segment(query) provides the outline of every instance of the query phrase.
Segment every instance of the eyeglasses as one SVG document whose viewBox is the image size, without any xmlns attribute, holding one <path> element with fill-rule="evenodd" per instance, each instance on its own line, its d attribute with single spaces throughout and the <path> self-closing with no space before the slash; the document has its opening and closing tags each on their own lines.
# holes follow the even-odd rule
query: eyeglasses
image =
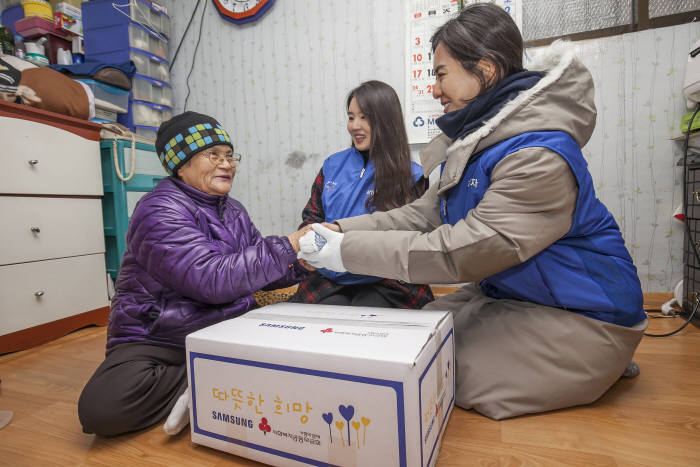
<svg viewBox="0 0 700 467">
<path fill-rule="evenodd" d="M 225 154 L 212 151 L 212 152 L 203 153 L 203 157 L 206 157 L 213 164 L 217 166 L 222 164 L 226 161 L 232 166 L 236 166 L 236 167 L 240 164 L 242 157 L 241 155 L 237 153 Z"/>
</svg>

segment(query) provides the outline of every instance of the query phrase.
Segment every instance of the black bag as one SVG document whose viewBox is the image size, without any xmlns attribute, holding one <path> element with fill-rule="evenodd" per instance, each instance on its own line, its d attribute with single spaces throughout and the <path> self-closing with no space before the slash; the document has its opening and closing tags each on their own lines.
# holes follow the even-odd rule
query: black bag
<svg viewBox="0 0 700 467">
<path fill-rule="evenodd" d="M 21 72 L 0 58 L 0 92 L 11 94 L 16 94 L 21 77 Z"/>
</svg>

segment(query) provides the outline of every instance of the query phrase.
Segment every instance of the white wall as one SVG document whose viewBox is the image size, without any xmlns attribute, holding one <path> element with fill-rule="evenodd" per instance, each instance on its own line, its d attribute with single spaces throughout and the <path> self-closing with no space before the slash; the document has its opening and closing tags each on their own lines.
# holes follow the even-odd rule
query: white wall
<svg viewBox="0 0 700 467">
<path fill-rule="evenodd" d="M 312 182 L 326 156 L 348 147 L 350 140 L 346 130 L 344 101 L 349 90 L 368 79 L 380 79 L 401 90 L 403 76 L 403 24 L 393 2 L 377 2 L 365 0 L 342 1 L 294 1 L 278 0 L 260 20 L 251 24 L 237 25 L 221 19 L 210 0 L 206 0 L 207 8 L 201 42 L 190 81 L 191 94 L 186 108 L 214 115 L 231 134 L 237 151 L 245 155 L 231 191 L 248 209 L 254 221 L 263 234 L 291 233 L 299 223 L 302 209 L 308 199 Z M 199 24 L 198 14 L 172 71 L 177 111 L 182 111 L 187 90 L 185 80 L 191 65 Z M 195 2 L 165 2 L 173 19 L 171 54 L 183 32 Z M 299 169 L 286 163 L 290 157 L 303 163 Z"/>
<path fill-rule="evenodd" d="M 193 65 L 187 108 L 216 116 L 231 134 L 237 150 L 245 155 L 231 194 L 245 204 L 262 234 L 290 233 L 297 226 L 313 180 L 325 156 L 349 146 L 349 138 L 346 131 L 344 101 L 348 91 L 367 79 L 380 79 L 394 86 L 403 102 L 404 51 L 403 3 L 366 0 L 277 0 L 265 16 L 250 25 L 236 25 L 220 18 L 210 0 L 203 1 L 208 4 L 198 54 L 192 62 L 199 25 L 199 13 L 194 20 L 171 74 L 177 112 L 182 111 L 187 90 L 185 79 Z M 675 166 L 681 147 L 668 139 L 677 134 L 684 107 L 681 91 L 687 50 L 700 35 L 700 25 L 696 23 L 576 43 L 580 56 L 595 77 L 598 125 L 590 143 L 584 149 L 599 196 L 616 217 L 639 272 L 645 292 L 670 291 L 682 275 L 682 228 L 671 223 L 671 212 L 681 201 L 681 172 Z M 185 28 L 195 2 L 164 0 L 172 19 L 171 56 Z"/>
<path fill-rule="evenodd" d="M 682 154 L 682 145 L 669 139 L 680 134 L 680 119 L 686 111 L 682 90 L 687 52 L 700 35 L 700 24 L 691 24 L 651 30 L 578 43 L 579 55 L 591 71 L 595 82 L 598 117 L 596 130 L 583 152 L 596 185 L 597 194 L 615 216 L 638 270 L 644 292 L 671 291 L 677 281 L 682 278 L 682 252 L 683 226 L 670 220 L 673 211 L 682 201 L 682 172 L 675 164 Z"/>
</svg>

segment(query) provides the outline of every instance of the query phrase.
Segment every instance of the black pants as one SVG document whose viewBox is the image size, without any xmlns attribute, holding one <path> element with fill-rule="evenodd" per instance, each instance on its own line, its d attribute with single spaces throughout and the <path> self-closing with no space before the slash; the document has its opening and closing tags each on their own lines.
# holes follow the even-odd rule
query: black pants
<svg viewBox="0 0 700 467">
<path fill-rule="evenodd" d="M 336 293 L 325 298 L 319 301 L 319 304 L 334 305 L 377 307 L 393 308 L 396 306 L 376 289 L 373 284 L 357 284 L 359 285 L 345 286 Z"/>
<path fill-rule="evenodd" d="M 142 429 L 154 425 L 167 417 L 176 401 L 187 387 L 185 350 L 138 343 L 119 344 L 110 352 L 83 389 L 78 404 L 78 414 L 85 433 L 93 433 L 103 436 L 112 436 Z"/>
</svg>

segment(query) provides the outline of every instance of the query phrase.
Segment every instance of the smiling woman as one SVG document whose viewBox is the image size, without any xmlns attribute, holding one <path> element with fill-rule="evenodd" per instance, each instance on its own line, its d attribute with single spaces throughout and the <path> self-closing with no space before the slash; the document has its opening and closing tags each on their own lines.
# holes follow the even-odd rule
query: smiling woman
<svg viewBox="0 0 700 467">
<path fill-rule="evenodd" d="M 183 167 L 178 170 L 178 176 L 187 184 L 205 193 L 218 196 L 222 196 L 226 195 L 230 192 L 237 167 L 241 160 L 241 156 L 233 153 L 232 149 L 226 145 L 217 145 L 205 151 L 200 152 L 197 156 L 190 159 Z"/>
<path fill-rule="evenodd" d="M 419 197 L 426 189 L 427 181 L 422 175 L 421 167 L 411 161 L 406 131 L 404 126 L 400 102 L 393 88 L 377 80 L 363 83 L 349 93 L 346 101 L 347 129 L 352 141 L 351 147 L 328 157 L 314 183 L 309 201 L 302 213 L 303 221 L 300 228 L 315 222 L 332 222 L 339 218 L 386 210 L 401 206 Z M 419 308 L 433 299 L 430 288 L 423 284 L 413 284 L 367 275 L 345 274 L 323 269 L 311 274 L 310 278 L 300 284 L 297 292 L 289 301 L 300 303 L 319 303 L 337 305 L 375 306 L 401 308 Z"/>
<path fill-rule="evenodd" d="M 189 419 L 184 345 L 187 334 L 220 321 L 238 316 L 256 306 L 253 294 L 263 288 L 275 289 L 293 284 L 306 277 L 306 272 L 297 261 L 299 232 L 286 236 L 261 237 L 241 203 L 228 196 L 241 157 L 233 152 L 233 145 L 225 129 L 213 118 L 193 112 L 185 112 L 162 124 L 158 131 L 156 148 L 163 166 L 171 176 L 162 180 L 155 189 L 140 200 L 132 214 L 127 235 L 127 248 L 123 257 L 110 312 L 106 358 L 84 388 L 79 401 L 78 412 L 84 432 L 102 435 L 115 435 L 141 429 L 160 421 L 173 409 L 165 429 L 171 435 L 185 427 Z"/>
<path fill-rule="evenodd" d="M 416 201 L 390 211 L 332 220 L 338 225 L 313 225 L 314 232 L 303 238 L 300 256 L 312 266 L 355 275 L 372 274 L 408 282 L 467 283 L 464 287 L 427 305 L 425 309 L 453 311 L 457 374 L 455 404 L 497 419 L 590 403 L 599 397 L 633 365 L 630 361 L 647 325 L 638 274 L 612 214 L 597 198 L 582 150 L 594 131 L 596 116 L 592 76 L 565 42 L 541 52 L 528 71 L 522 68 L 522 37 L 511 17 L 501 8 L 491 3 L 473 3 L 436 30 L 431 39 L 437 80 L 433 91 L 447 112 L 435 121 L 442 132 L 420 152 L 426 174 L 439 167 L 441 180 Z M 323 236 L 327 242 L 316 242 L 316 234 Z M 380 138 L 372 125 L 372 140 Z"/>
</svg>

